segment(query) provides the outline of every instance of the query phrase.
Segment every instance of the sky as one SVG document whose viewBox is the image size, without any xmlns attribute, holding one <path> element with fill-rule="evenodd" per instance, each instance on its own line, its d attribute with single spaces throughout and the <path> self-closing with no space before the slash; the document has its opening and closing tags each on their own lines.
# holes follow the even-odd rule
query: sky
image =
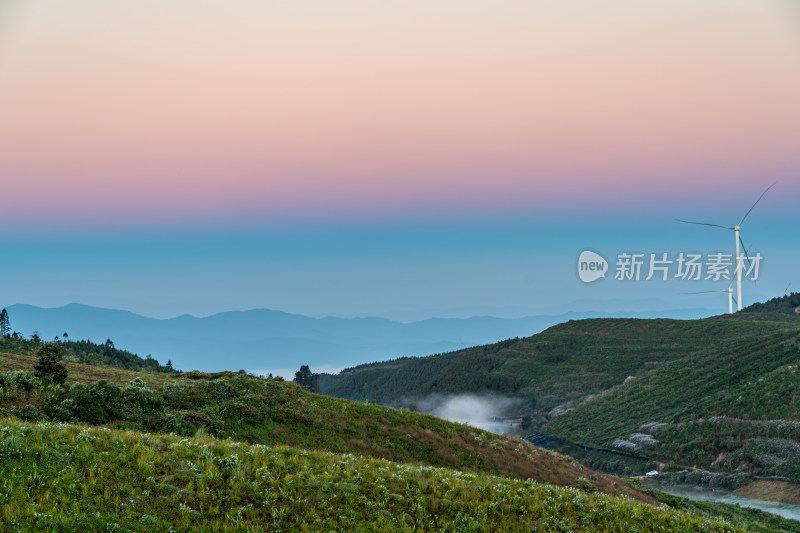
<svg viewBox="0 0 800 533">
<path fill-rule="evenodd" d="M 620 253 L 733 253 L 732 231 L 677 223 L 678 218 L 733 226 L 771 183 L 776 182 L 741 227 L 747 248 L 764 256 L 759 280 L 744 283 L 744 304 L 799 289 L 800 222 L 800 8 L 795 0 L 545 1 L 211 1 L 0 0 L 0 305 L 26 303 L 50 308 L 74 302 L 132 311 L 156 318 L 266 307 L 313 316 L 384 316 L 404 321 L 444 316 L 557 314 L 571 310 L 726 308 L 725 295 L 681 293 L 726 288 L 728 281 L 614 280 L 614 264 Z M 598 251 L 611 265 L 607 278 L 586 284 L 577 275 L 577 258 L 583 249 Z"/>
</svg>

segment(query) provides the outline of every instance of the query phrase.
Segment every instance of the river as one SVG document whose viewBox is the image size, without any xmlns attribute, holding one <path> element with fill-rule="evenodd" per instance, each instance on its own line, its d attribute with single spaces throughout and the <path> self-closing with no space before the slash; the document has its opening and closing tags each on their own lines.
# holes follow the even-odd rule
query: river
<svg viewBox="0 0 800 533">
<path fill-rule="evenodd" d="M 659 484 L 656 480 L 646 479 L 645 484 L 668 493 L 697 500 L 736 504 L 745 507 L 755 508 L 787 518 L 796 520 L 800 520 L 800 505 L 795 505 L 771 501 L 754 499 L 735 495 L 728 491 L 698 486 L 682 484 Z"/>
</svg>

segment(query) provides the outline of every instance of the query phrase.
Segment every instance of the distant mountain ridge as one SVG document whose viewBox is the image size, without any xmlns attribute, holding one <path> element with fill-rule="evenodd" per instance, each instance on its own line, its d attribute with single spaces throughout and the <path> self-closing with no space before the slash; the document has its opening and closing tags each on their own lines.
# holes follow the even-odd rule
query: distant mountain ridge
<svg viewBox="0 0 800 533">
<path fill-rule="evenodd" d="M 681 309 L 663 312 L 611 313 L 569 313 L 553 316 L 534 316 L 510 319 L 491 317 L 475 317 L 463 319 L 435 318 L 409 323 L 402 323 L 383 318 L 315 318 L 267 309 L 225 312 L 201 318 L 185 315 L 169 319 L 148 318 L 128 311 L 98 308 L 79 304 L 71 304 L 56 308 L 43 308 L 22 304 L 7 306 L 12 329 L 29 336 L 36 330 L 45 341 L 67 332 L 71 339 L 88 339 L 103 343 L 108 337 L 118 346 L 143 356 L 150 354 L 162 361 L 172 360 L 174 367 L 186 370 L 219 371 L 233 368 L 269 372 L 297 368 L 302 364 L 320 367 L 344 367 L 396 357 L 429 355 L 536 333 L 565 320 L 593 317 L 623 317 L 646 318 L 658 316 L 676 318 L 695 318 L 709 314 L 706 309 Z"/>
</svg>

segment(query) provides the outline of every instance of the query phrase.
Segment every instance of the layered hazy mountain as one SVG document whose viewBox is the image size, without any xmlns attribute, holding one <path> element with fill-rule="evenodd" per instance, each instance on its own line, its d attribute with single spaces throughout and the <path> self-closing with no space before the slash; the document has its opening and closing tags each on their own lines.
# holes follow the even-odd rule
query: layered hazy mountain
<svg viewBox="0 0 800 533">
<path fill-rule="evenodd" d="M 315 318 L 266 309 L 220 313 L 206 317 L 183 316 L 167 319 L 155 319 L 124 311 L 98 308 L 77 304 L 56 308 L 42 308 L 21 304 L 7 307 L 12 329 L 27 335 L 37 332 L 46 341 L 67 332 L 70 339 L 87 339 L 103 343 L 108 337 L 118 346 L 143 356 L 151 354 L 163 363 L 171 359 L 175 367 L 185 370 L 219 371 L 240 368 L 256 372 L 284 372 L 308 363 L 313 369 L 330 370 L 362 363 L 406 356 L 420 356 L 450 351 L 509 338 L 528 336 L 565 320 L 595 317 L 625 317 L 640 318 L 663 317 L 690 319 L 711 315 L 707 309 L 681 309 L 668 311 L 600 313 L 592 312 L 568 313 L 555 316 L 530 316 L 522 318 L 499 318 L 486 316 L 467 318 L 438 318 L 406 323 L 380 318 Z"/>
</svg>

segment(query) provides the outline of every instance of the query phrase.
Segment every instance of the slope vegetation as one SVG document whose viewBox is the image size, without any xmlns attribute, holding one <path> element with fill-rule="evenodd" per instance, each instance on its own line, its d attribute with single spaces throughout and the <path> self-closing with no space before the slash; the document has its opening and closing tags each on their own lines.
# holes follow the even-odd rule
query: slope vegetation
<svg viewBox="0 0 800 533">
<path fill-rule="evenodd" d="M 630 500 L 533 482 L 422 466 L 411 466 L 350 455 L 340 455 L 289 448 L 185 438 L 48 423 L 32 424 L 0 419 L 0 478 L 14 482 L 0 485 L 0 526 L 4 530 L 49 531 L 256 531 L 533 531 L 695 531 L 718 532 L 743 531 L 734 525 Z M 775 519 L 769 524 L 775 532 L 792 523 Z"/>
<path fill-rule="evenodd" d="M 535 400 L 538 411 L 545 413 L 554 407 L 598 393 L 620 383 L 629 376 L 639 375 L 727 338 L 784 329 L 788 325 L 766 321 L 736 321 L 713 319 L 687 321 L 663 319 L 587 319 L 559 324 L 536 335 L 424 358 L 412 358 L 360 366 L 343 371 L 337 380 L 330 380 L 323 392 L 334 396 L 389 405 L 402 405 L 410 399 L 423 397 L 431 393 L 452 394 L 463 392 L 520 396 Z"/>
<path fill-rule="evenodd" d="M 740 337 L 708 347 L 614 388 L 602 395 L 551 421 L 544 430 L 571 441 L 606 448 L 615 447 L 665 462 L 673 461 L 680 467 L 700 468 L 719 473 L 785 476 L 800 481 L 800 333 L 795 329 Z"/>
<path fill-rule="evenodd" d="M 623 494 L 635 499 L 653 503 L 653 499 L 610 476 L 595 473 L 576 462 L 558 454 L 543 451 L 528 444 L 424 414 L 355 402 L 308 393 L 295 384 L 276 379 L 262 379 L 242 373 L 201 374 L 196 372 L 181 374 L 182 380 L 167 384 L 161 391 L 149 388 L 141 378 L 135 377 L 124 387 L 116 387 L 106 382 L 76 383 L 65 390 L 42 383 L 26 372 L 17 370 L 0 374 L 0 415 L 12 415 L 32 421 L 75 422 L 146 431 L 172 433 L 183 436 L 205 435 L 267 445 L 290 445 L 308 449 L 342 453 L 353 453 L 397 461 L 455 468 L 572 486 L 614 494 Z"/>
<path fill-rule="evenodd" d="M 185 381 L 181 373 L 168 373 L 139 370 L 128 370 L 113 366 L 98 364 L 89 364 L 66 361 L 65 364 L 68 370 L 67 386 L 79 382 L 88 383 L 103 380 L 118 386 L 123 386 L 136 377 L 145 380 L 150 387 L 160 390 L 170 383 Z M 0 372 L 20 370 L 32 372 L 38 358 L 28 353 L 5 353 L 0 350 Z"/>
<path fill-rule="evenodd" d="M 783 321 L 800 323 L 800 292 L 796 292 L 780 297 L 773 298 L 765 302 L 754 303 L 733 315 L 725 315 L 724 318 L 738 320 L 764 320 Z"/>
</svg>

